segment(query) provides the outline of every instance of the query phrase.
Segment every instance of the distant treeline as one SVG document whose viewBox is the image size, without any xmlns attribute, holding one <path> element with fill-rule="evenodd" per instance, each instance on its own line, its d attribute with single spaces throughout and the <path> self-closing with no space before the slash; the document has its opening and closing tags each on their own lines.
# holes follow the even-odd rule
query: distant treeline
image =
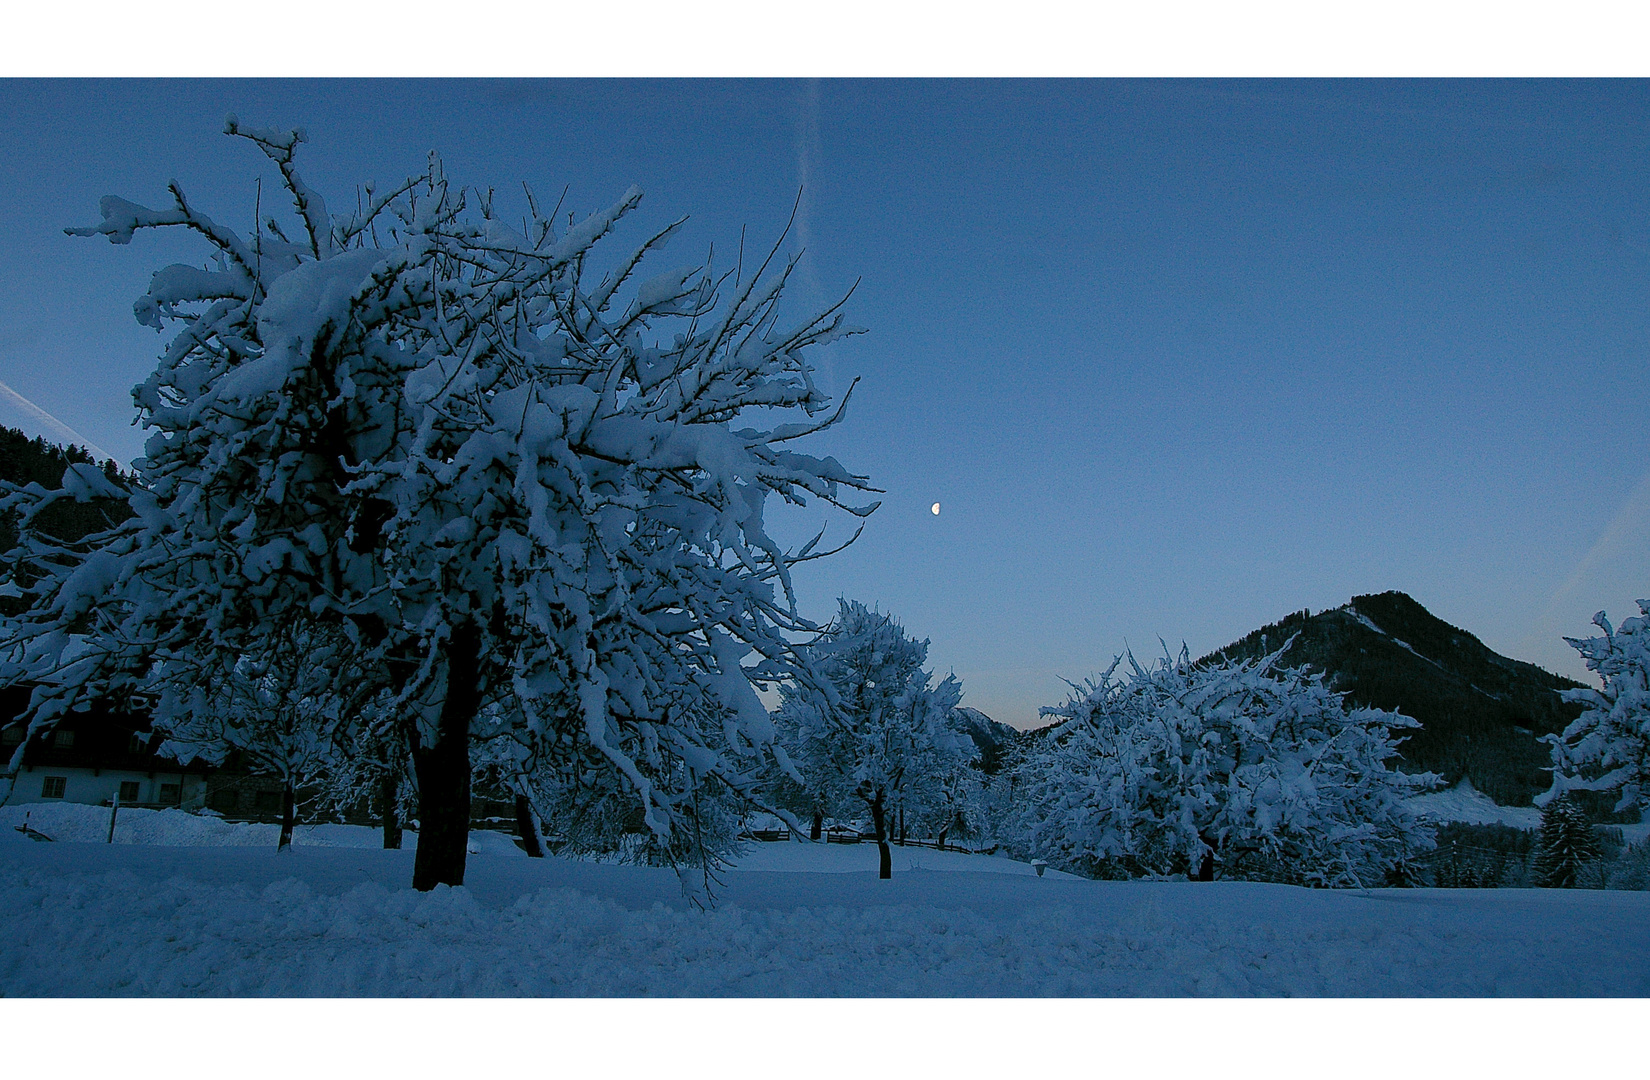
<svg viewBox="0 0 1650 1080">
<path fill-rule="evenodd" d="M 98 464 L 91 454 L 79 446 L 61 447 L 11 428 L 0 427 L 0 480 L 23 485 L 36 482 L 48 490 L 59 488 L 66 468 L 71 464 Z M 85 503 L 62 501 L 49 507 L 38 516 L 36 526 L 41 532 L 61 540 L 76 541 L 92 532 L 101 531 L 131 515 L 129 508 L 118 500 L 100 499 Z M 17 514 L 0 511 L 0 552 L 13 550 L 19 540 Z M 117 485 L 128 486 L 132 480 L 110 459 L 100 464 L 104 475 Z"/>
</svg>

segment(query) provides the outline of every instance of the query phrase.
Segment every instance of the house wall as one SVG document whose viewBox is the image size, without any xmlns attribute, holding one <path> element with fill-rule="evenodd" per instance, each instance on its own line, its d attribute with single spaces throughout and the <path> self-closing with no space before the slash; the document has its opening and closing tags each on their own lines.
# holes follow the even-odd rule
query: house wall
<svg viewBox="0 0 1650 1080">
<path fill-rule="evenodd" d="M 161 771 L 152 772 L 112 769 L 97 770 L 86 768 L 42 765 L 27 767 L 17 775 L 14 790 L 7 802 L 12 805 L 45 802 L 68 802 L 97 805 L 106 803 L 113 799 L 123 781 L 139 783 L 139 797 L 135 800 L 122 800 L 140 803 L 161 803 L 161 784 L 179 784 L 180 773 Z M 182 807 L 187 809 L 203 806 L 206 789 L 205 779 L 198 775 L 185 775 L 182 784 Z M 65 790 L 62 799 L 42 797 L 44 781 L 53 775 L 65 778 Z"/>
</svg>

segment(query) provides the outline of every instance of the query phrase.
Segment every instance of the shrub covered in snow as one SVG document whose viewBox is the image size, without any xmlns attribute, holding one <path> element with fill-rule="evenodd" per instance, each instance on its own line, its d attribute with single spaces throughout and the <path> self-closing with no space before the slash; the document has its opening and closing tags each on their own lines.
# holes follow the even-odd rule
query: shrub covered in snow
<svg viewBox="0 0 1650 1080">
<path fill-rule="evenodd" d="M 495 212 L 493 192 L 454 186 L 433 154 L 426 171 L 386 190 L 366 187 L 354 213 L 335 217 L 294 166 L 302 133 L 244 130 L 231 118 L 226 130 L 255 144 L 277 168 L 293 211 L 288 226 L 268 217 L 247 237 L 208 217 L 173 183 L 173 206 L 157 210 L 106 196 L 100 226 L 70 231 L 126 244 L 144 229 L 181 226 L 206 242 L 208 262 L 161 268 L 135 309 L 142 324 L 177 328 L 156 370 L 134 393 L 149 439 L 130 494 L 89 465 L 70 465 L 61 490 L 17 489 L 1 504 L 29 521 L 61 499 L 125 498 L 135 517 L 77 545 L 34 534 L 7 562 L 24 567 L 29 616 L 7 633 L 0 682 L 36 682 L 31 721 L 39 729 L 92 698 L 138 696 L 153 703 L 157 728 L 183 739 L 207 738 L 195 722 L 220 704 L 209 692 L 245 666 L 286 664 L 285 636 L 326 642 L 320 674 L 277 690 L 331 746 L 402 745 L 416 775 L 421 829 L 415 885 L 462 882 L 474 734 L 483 727 L 526 790 L 546 799 L 570 789 L 632 806 L 657 838 L 711 835 L 696 818 L 706 781 L 748 795 L 773 752 L 773 727 L 752 686 L 809 679 L 789 636 L 817 629 L 796 612 L 790 568 L 818 550 L 784 551 L 764 529 L 765 499 L 821 500 L 863 516 L 842 500 L 868 484 L 836 462 L 790 448 L 840 416 L 811 378 L 808 350 L 850 333 L 838 306 L 782 326 L 778 304 L 792 265 L 773 264 L 675 270 L 636 283 L 639 266 L 677 230 L 672 225 L 596 272 L 592 251 L 639 202 L 639 191 L 561 231 L 532 198 L 516 225 Z"/>
<path fill-rule="evenodd" d="M 1146 670 L 1131 658 L 1128 678 L 1115 677 L 1121 658 L 1101 676 L 1078 688 L 1064 705 L 1042 710 L 1058 723 L 1014 770 L 1015 804 L 1005 831 L 1016 847 L 1068 870 L 1099 877 L 1187 874 L 1206 880 L 1219 876 L 1330 886 L 1377 886 L 1415 852 L 1432 847 L 1432 832 L 1404 806 L 1403 797 L 1434 782 L 1432 776 L 1406 776 L 1389 766 L 1397 751 L 1392 732 L 1415 724 L 1394 712 L 1345 708 L 1340 696 L 1300 669 L 1272 669 L 1281 651 L 1262 660 L 1194 666 L 1183 652 Z"/>
<path fill-rule="evenodd" d="M 1545 805 L 1569 791 L 1619 791 L 1617 810 L 1650 807 L 1650 696 L 1650 601 L 1638 600 L 1641 616 L 1625 620 L 1619 628 L 1613 628 L 1604 611 L 1597 612 L 1592 621 L 1604 631 L 1604 637 L 1565 639 L 1582 654 L 1588 668 L 1599 675 L 1602 687 L 1564 691 L 1564 700 L 1583 704 L 1584 712 L 1559 735 L 1544 737 L 1551 746 L 1554 766 L 1552 788 L 1536 798 L 1537 805 Z"/>
<path fill-rule="evenodd" d="M 1603 867 L 1605 888 L 1641 891 L 1650 890 L 1650 838 L 1645 838 L 1625 847 L 1617 858 Z"/>
</svg>

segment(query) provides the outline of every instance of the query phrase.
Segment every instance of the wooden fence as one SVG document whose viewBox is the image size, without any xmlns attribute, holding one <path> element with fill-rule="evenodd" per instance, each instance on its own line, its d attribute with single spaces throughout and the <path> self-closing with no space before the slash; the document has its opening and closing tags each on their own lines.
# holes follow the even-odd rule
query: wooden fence
<svg viewBox="0 0 1650 1080">
<path fill-rule="evenodd" d="M 875 843 L 875 834 L 836 829 L 822 832 L 822 840 L 827 843 L 842 844 Z M 975 853 L 972 849 L 954 842 L 947 842 L 943 849 L 937 840 L 912 838 L 908 837 L 903 843 L 891 838 L 887 842 L 894 847 L 914 847 L 970 853 Z M 741 839 L 763 842 L 789 841 L 792 833 L 787 829 L 773 830 L 749 830 L 740 834 Z"/>
</svg>

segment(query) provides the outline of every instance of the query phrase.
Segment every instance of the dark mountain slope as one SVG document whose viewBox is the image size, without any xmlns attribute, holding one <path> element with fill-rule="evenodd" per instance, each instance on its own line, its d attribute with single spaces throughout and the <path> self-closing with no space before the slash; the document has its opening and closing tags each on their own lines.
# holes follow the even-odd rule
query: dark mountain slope
<svg viewBox="0 0 1650 1080">
<path fill-rule="evenodd" d="M 1423 724 L 1402 745 L 1403 769 L 1436 772 L 1453 784 L 1465 774 L 1477 788 L 1503 805 L 1529 805 L 1532 796 L 1548 788 L 1550 756 L 1539 735 L 1560 732 L 1581 710 L 1560 700 L 1559 691 L 1581 685 L 1532 665 L 1496 654 L 1470 633 L 1441 621 L 1403 592 L 1354 597 L 1346 606 L 1312 615 L 1303 611 L 1256 631 L 1203 659 L 1256 659 L 1298 634 L 1282 662 L 1323 672 L 1332 688 L 1347 693 L 1349 702 L 1402 712 Z"/>
<path fill-rule="evenodd" d="M 956 729 L 969 736 L 980 751 L 979 765 L 982 771 L 989 775 L 995 774 L 1002 765 L 1004 756 L 1022 734 L 1008 725 L 997 722 L 979 710 L 958 706 L 952 714 Z"/>
</svg>

